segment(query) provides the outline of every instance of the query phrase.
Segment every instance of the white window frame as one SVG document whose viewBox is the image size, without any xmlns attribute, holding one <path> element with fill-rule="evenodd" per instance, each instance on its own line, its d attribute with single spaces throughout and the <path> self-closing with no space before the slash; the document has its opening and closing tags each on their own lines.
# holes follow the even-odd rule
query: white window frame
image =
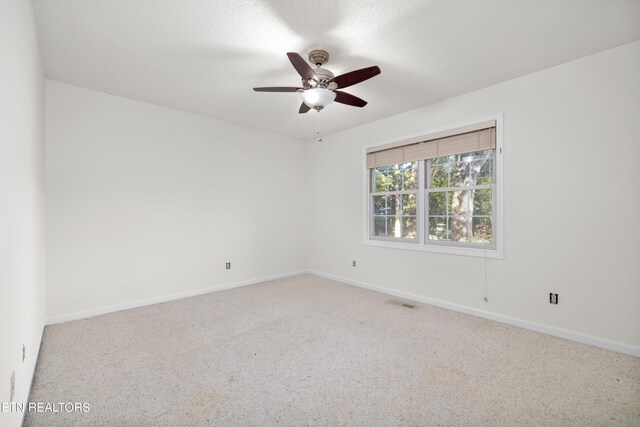
<svg viewBox="0 0 640 427">
<path fill-rule="evenodd" d="M 503 128 L 503 112 L 470 121 L 416 133 L 391 140 L 369 144 L 363 147 L 363 244 L 368 246 L 429 252 L 476 257 L 500 259 L 504 259 L 504 216 L 503 212 L 504 200 L 503 188 L 504 176 L 503 163 L 504 151 Z M 495 185 L 493 194 L 494 202 L 493 206 L 495 220 L 492 226 L 494 244 L 493 248 L 469 244 L 457 244 L 448 242 L 432 241 L 425 239 L 426 216 L 425 207 L 425 197 L 427 190 L 425 183 L 426 171 L 426 161 L 420 161 L 418 166 L 419 179 L 422 184 L 424 191 L 418 191 L 416 196 L 417 210 L 417 239 L 413 240 L 374 237 L 372 231 L 373 224 L 372 217 L 372 200 L 370 171 L 366 165 L 367 150 L 374 147 L 396 143 L 400 141 L 422 137 L 426 139 L 431 135 L 485 122 L 489 120 L 496 120 L 495 177 Z"/>
</svg>

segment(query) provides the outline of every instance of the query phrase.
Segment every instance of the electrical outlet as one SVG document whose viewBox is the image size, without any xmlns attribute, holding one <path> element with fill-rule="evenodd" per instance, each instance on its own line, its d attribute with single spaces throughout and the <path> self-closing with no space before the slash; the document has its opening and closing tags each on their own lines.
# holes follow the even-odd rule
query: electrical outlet
<svg viewBox="0 0 640 427">
<path fill-rule="evenodd" d="M 230 262 L 226 262 L 226 270 L 230 270 L 231 268 L 231 264 Z"/>
<path fill-rule="evenodd" d="M 558 294 L 556 293 L 550 293 L 549 296 L 549 300 L 550 304 L 558 304 Z"/>
<path fill-rule="evenodd" d="M 352 263 L 352 267 L 356 267 L 356 260 L 353 260 Z"/>
</svg>

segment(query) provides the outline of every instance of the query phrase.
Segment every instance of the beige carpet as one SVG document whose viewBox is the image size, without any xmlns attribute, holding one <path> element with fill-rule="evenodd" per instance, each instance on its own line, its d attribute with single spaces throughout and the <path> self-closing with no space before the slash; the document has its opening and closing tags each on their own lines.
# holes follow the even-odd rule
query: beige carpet
<svg viewBox="0 0 640 427">
<path fill-rule="evenodd" d="M 89 402 L 90 413 L 29 413 L 26 426 L 179 426 L 204 425 L 230 426 L 315 425 L 337 426 L 447 425 L 640 425 L 640 359 L 418 303 L 414 309 L 403 306 L 390 296 L 310 276 L 301 276 L 50 326 L 46 330 L 30 399 L 34 402 Z"/>
</svg>

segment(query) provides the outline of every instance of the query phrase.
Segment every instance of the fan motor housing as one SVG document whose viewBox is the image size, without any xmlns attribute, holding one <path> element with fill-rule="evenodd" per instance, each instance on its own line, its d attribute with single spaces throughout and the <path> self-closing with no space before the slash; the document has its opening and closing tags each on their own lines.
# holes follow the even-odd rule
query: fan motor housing
<svg viewBox="0 0 640 427">
<path fill-rule="evenodd" d="M 321 67 L 317 67 L 314 71 L 318 77 L 321 83 L 327 82 L 333 78 L 334 78 L 334 74 L 330 71 L 326 69 Z"/>
</svg>

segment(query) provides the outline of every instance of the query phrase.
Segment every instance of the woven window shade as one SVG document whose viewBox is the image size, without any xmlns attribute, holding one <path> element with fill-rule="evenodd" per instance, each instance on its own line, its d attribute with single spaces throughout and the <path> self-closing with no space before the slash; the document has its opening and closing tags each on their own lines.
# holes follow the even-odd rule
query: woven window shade
<svg viewBox="0 0 640 427">
<path fill-rule="evenodd" d="M 480 129 L 438 138 L 425 140 L 419 142 L 411 141 L 404 145 L 396 146 L 376 151 L 371 150 L 367 155 L 367 168 L 396 164 L 434 158 L 444 156 L 491 149 L 495 149 L 496 145 L 495 120 L 478 125 L 487 127 Z M 460 129 L 464 131 L 468 129 Z"/>
</svg>

